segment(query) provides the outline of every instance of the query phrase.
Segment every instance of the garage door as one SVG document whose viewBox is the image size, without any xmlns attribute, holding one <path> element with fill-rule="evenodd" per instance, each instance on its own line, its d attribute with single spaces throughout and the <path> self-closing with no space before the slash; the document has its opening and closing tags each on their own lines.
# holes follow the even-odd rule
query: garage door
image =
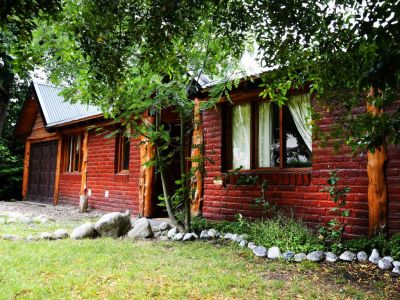
<svg viewBox="0 0 400 300">
<path fill-rule="evenodd" d="M 52 142 L 38 143 L 31 144 L 29 170 L 28 191 L 28 195 L 27 199 L 30 201 L 52 203 L 53 199 L 56 167 L 57 153 L 57 141 Z"/>
</svg>

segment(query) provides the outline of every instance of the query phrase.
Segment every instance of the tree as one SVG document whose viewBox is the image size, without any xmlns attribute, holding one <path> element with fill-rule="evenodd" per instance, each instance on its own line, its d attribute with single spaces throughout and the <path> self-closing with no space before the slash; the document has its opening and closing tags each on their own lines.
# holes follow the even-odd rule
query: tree
<svg viewBox="0 0 400 300">
<path fill-rule="evenodd" d="M 269 95 L 274 96 L 274 88 L 278 86 L 276 82 L 303 84 L 312 82 L 312 91 L 317 91 L 318 99 L 325 105 L 330 105 L 338 112 L 337 125 L 332 132 L 345 141 L 355 151 L 368 151 L 369 199 L 370 225 L 370 234 L 374 234 L 381 228 L 386 226 L 387 191 L 384 170 L 386 159 L 386 144 L 398 144 L 400 140 L 400 112 L 398 104 L 393 106 L 399 95 L 400 63 L 400 23 L 400 10 L 399 3 L 395 1 L 344 1 L 335 2 L 317 1 L 287 1 L 283 4 L 278 1 L 259 1 L 250 8 L 254 15 L 255 24 L 266 24 L 256 27 L 256 38 L 264 55 L 263 59 L 266 65 L 277 67 L 281 70 L 272 78 L 268 78 Z M 352 108 L 360 105 L 363 101 L 367 102 L 367 109 L 362 114 L 352 114 Z"/>
<path fill-rule="evenodd" d="M 22 170 L 21 145 L 13 139 L 13 129 L 19 115 L 28 87 L 29 76 L 27 71 L 31 69 L 32 65 L 29 60 L 25 60 L 22 56 L 31 39 L 31 32 L 36 26 L 35 20 L 38 18 L 47 18 L 51 15 L 54 15 L 58 9 L 59 1 L 54 0 L 44 1 L 16 1 L 4 0 L 0 7 L 0 150 L 0 180 L 2 183 L 0 190 L 0 199 L 19 199 Z"/>
<path fill-rule="evenodd" d="M 123 0 L 79 1 L 69 0 L 62 3 L 63 12 L 59 19 L 51 24 L 43 23 L 34 35 L 33 48 L 27 53 L 32 55 L 32 61 L 38 62 L 42 59 L 43 64 L 49 72 L 53 82 L 66 86 L 64 96 L 69 100 L 90 103 L 102 108 L 105 116 L 115 120 L 125 126 L 127 134 L 139 135 L 145 139 L 145 143 L 155 145 L 156 149 L 153 159 L 146 162 L 146 166 L 156 166 L 163 183 L 163 196 L 170 219 L 182 232 L 190 229 L 190 180 L 193 170 L 186 170 L 186 162 L 190 160 L 185 153 L 185 140 L 191 131 L 189 124 L 193 124 L 193 97 L 197 91 L 196 82 L 201 74 L 218 76 L 235 67 L 243 49 L 247 35 L 232 27 L 231 35 L 225 35 L 220 25 L 224 22 L 228 27 L 230 23 L 228 15 L 222 15 L 221 11 L 232 12 L 226 8 L 231 5 L 229 1 L 174 1 L 160 0 L 148 2 Z M 176 182 L 177 188 L 175 194 L 168 190 L 165 167 L 171 163 L 175 151 L 179 153 L 180 159 L 181 178 Z M 179 117 L 180 134 L 178 138 L 171 136 L 169 127 L 162 123 L 162 115 L 166 109 L 173 110 Z M 185 213 L 183 225 L 177 220 L 175 210 L 176 206 L 183 206 Z M 143 115 L 153 118 L 155 122 L 143 122 Z M 225 93 L 225 89 L 219 88 L 215 95 L 217 97 Z M 170 147 L 174 140 L 179 146 L 175 148 Z"/>
<path fill-rule="evenodd" d="M 370 159 L 376 159 L 379 153 L 385 154 L 385 143 L 400 143 L 400 112 L 396 109 L 389 111 L 381 109 L 394 101 L 398 92 L 400 63 L 399 42 L 399 4 L 392 1 L 362 0 L 343 0 L 334 2 L 320 1 L 239 1 L 172 1 L 160 0 L 148 2 L 123 0 L 115 1 L 104 0 L 76 2 L 72 0 L 63 2 L 63 16 L 54 24 L 42 27 L 36 32 L 34 51 L 41 51 L 53 82 L 68 84 L 65 96 L 72 101 L 84 101 L 101 107 L 106 116 L 122 122 L 128 129 L 132 128 L 149 138 L 160 150 L 172 141 L 159 122 L 147 128 L 141 128 L 140 116 L 145 112 L 159 118 L 163 108 L 174 107 L 181 117 L 180 122 L 184 125 L 192 116 L 188 92 L 193 90 L 193 82 L 201 72 L 221 77 L 236 68 L 236 61 L 250 41 L 256 41 L 259 46 L 261 60 L 264 66 L 274 68 L 276 71 L 266 73 L 263 79 L 265 90 L 262 94 L 283 105 L 285 101 L 287 88 L 311 85 L 311 92 L 317 92 L 317 99 L 325 105 L 330 105 L 342 113 L 336 120 L 341 125 L 332 133 L 339 133 L 354 150 L 368 150 Z M 367 99 L 370 111 L 352 116 L 351 109 Z M 225 85 L 216 88 L 211 94 L 217 98 L 231 88 L 231 82 L 227 80 Z M 382 165 L 374 172 L 384 179 Z M 160 172 L 165 162 L 161 159 L 157 162 Z M 168 191 L 163 191 L 167 204 L 169 199 Z M 376 230 L 377 223 L 371 226 L 371 232 Z M 182 178 L 182 188 L 187 180 Z M 384 220 L 379 220 L 379 224 L 384 225 Z"/>
<path fill-rule="evenodd" d="M 26 71 L 30 70 L 33 66 L 21 56 L 23 52 L 30 40 L 32 31 L 36 26 L 35 19 L 39 17 L 46 18 L 51 15 L 55 14 L 59 7 L 59 1 L 55 0 L 43 1 L 38 0 L 30 1 L 18 1 L 4 0 L 0 8 L 0 136 L 1 138 L 4 122 L 5 124 L 10 99 L 15 97 L 18 92 L 20 83 L 27 75 Z"/>
</svg>

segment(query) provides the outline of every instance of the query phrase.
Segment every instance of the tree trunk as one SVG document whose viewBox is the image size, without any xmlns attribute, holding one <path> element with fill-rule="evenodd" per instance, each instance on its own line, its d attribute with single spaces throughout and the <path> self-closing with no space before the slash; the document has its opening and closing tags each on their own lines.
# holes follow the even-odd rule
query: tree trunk
<svg viewBox="0 0 400 300">
<path fill-rule="evenodd" d="M 149 142 L 148 138 L 142 135 L 141 137 L 140 150 L 140 159 L 141 163 L 140 172 L 140 177 L 139 200 L 140 201 L 139 208 L 139 212 L 141 216 L 146 217 L 150 217 L 152 214 L 152 199 L 153 195 L 154 173 L 154 166 L 146 166 L 146 163 L 154 159 L 155 155 L 155 148 L 153 144 Z M 143 119 L 143 121 L 147 126 L 151 126 L 155 122 L 155 118 L 146 114 Z"/>
<path fill-rule="evenodd" d="M 185 134 L 184 117 L 183 112 L 181 109 L 180 116 L 180 160 L 181 182 L 182 196 L 184 203 L 184 216 L 185 214 L 184 222 L 184 226 L 186 231 L 190 231 L 190 199 L 187 192 L 188 188 L 187 183 L 187 174 L 185 164 L 186 161 L 185 156 Z"/>
<path fill-rule="evenodd" d="M 369 226 L 369 236 L 372 236 L 378 233 L 382 229 L 387 230 L 387 203 L 388 201 L 387 186 L 385 174 L 385 167 L 387 159 L 387 153 L 385 145 L 383 144 L 375 148 L 373 154 L 370 150 L 368 153 L 368 161 L 367 170 L 369 182 L 368 189 Z M 373 105 L 367 104 L 367 110 L 374 115 L 379 115 L 382 111 L 382 110 Z M 375 93 L 373 88 L 371 88 L 369 96 L 371 97 L 375 97 Z"/>
<path fill-rule="evenodd" d="M 196 97 L 194 105 L 194 128 L 192 142 L 192 147 L 191 154 L 192 162 L 191 166 L 194 171 L 194 177 L 191 183 L 191 189 L 195 191 L 193 197 L 191 200 L 191 213 L 193 216 L 197 216 L 201 214 L 201 205 L 203 198 L 203 151 L 202 147 L 204 143 L 203 138 L 203 128 L 200 110 L 200 100 Z"/>
<path fill-rule="evenodd" d="M 5 88 L 0 86 L 0 138 L 2 137 L 2 133 L 5 121 L 6 121 L 8 108 L 10 101 L 9 93 L 7 92 Z"/>
<path fill-rule="evenodd" d="M 164 166 L 161 165 L 163 164 L 158 163 L 158 167 L 160 174 L 163 191 L 164 196 L 167 210 L 168 216 L 173 225 L 175 225 L 177 229 L 181 232 L 185 232 L 184 228 L 176 218 L 174 214 L 174 210 L 171 203 L 167 184 L 167 180 Z M 161 118 L 160 111 L 158 111 L 156 115 L 156 130 L 158 131 L 160 126 Z M 161 162 L 160 161 L 161 154 L 158 147 L 156 147 L 157 162 Z"/>
</svg>

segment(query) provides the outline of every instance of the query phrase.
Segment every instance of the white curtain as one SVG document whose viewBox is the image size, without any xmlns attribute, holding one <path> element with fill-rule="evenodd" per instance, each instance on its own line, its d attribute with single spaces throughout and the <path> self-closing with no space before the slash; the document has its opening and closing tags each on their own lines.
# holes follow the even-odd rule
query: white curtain
<svg viewBox="0 0 400 300">
<path fill-rule="evenodd" d="M 258 167 L 271 167 L 271 152 L 272 130 L 271 104 L 272 103 L 268 102 L 267 103 L 263 103 L 259 105 L 259 132 L 258 154 L 259 152 L 258 159 Z"/>
<path fill-rule="evenodd" d="M 302 94 L 300 95 L 289 96 L 288 106 L 294 120 L 296 126 L 305 143 L 311 152 L 312 150 L 312 128 L 310 124 L 311 119 L 310 112 L 310 94 Z"/>
<path fill-rule="evenodd" d="M 233 106 L 232 113 L 232 148 L 233 153 L 232 166 L 234 168 L 238 168 L 242 165 L 244 169 L 250 169 L 250 145 L 251 111 L 251 107 L 250 102 L 246 104 L 238 105 Z"/>
</svg>

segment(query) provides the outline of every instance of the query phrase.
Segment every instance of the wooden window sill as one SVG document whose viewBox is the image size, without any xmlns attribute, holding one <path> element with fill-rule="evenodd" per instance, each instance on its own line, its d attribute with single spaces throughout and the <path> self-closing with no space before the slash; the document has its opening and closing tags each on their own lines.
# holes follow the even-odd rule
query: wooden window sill
<svg viewBox="0 0 400 300">
<path fill-rule="evenodd" d="M 69 172 L 66 171 L 61 174 L 66 175 L 72 175 L 70 176 L 77 175 L 81 175 L 81 172 L 77 171 Z"/>
<path fill-rule="evenodd" d="M 114 175 L 114 180 L 117 182 L 128 182 L 129 180 L 129 172 L 128 170 L 124 170 L 120 172 L 119 172 Z"/>
</svg>

